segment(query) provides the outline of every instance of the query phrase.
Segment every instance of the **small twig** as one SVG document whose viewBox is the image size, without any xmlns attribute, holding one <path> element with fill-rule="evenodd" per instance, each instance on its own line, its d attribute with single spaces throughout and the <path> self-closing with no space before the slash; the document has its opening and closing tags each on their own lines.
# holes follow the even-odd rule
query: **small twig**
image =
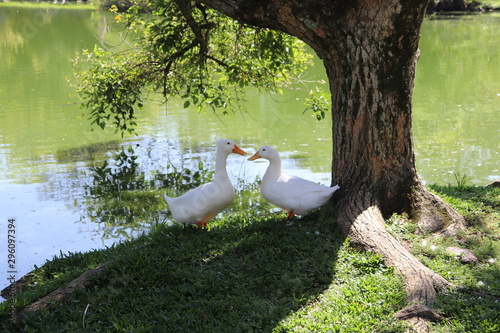
<svg viewBox="0 0 500 333">
<path fill-rule="evenodd" d="M 88 309 L 90 305 L 91 304 L 87 304 L 87 305 L 84 311 L 82 319 L 82 326 L 85 330 L 85 319 Z"/>
</svg>

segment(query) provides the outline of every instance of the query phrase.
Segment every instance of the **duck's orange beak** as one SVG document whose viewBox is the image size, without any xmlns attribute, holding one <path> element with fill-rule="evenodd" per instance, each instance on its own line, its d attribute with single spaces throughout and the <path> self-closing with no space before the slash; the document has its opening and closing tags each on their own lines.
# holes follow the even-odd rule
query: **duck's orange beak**
<svg viewBox="0 0 500 333">
<path fill-rule="evenodd" d="M 234 153 L 242 155 L 246 155 L 246 152 L 245 152 L 236 145 L 234 145 L 234 147 L 232 151 Z"/>
<path fill-rule="evenodd" d="M 256 153 L 252 156 L 249 158 L 247 159 L 250 161 L 257 160 L 255 159 L 261 158 L 259 154 L 257 153 L 259 152 Z"/>
</svg>

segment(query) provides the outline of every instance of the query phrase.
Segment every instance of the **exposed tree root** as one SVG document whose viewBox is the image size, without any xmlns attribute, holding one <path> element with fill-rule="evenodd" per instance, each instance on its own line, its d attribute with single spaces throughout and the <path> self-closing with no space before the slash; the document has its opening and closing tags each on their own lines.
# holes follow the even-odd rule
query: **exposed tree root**
<svg viewBox="0 0 500 333">
<path fill-rule="evenodd" d="M 426 232 L 441 232 L 449 236 L 455 236 L 457 232 L 465 227 L 465 220 L 461 215 L 444 202 L 436 195 L 428 191 L 424 186 L 425 185 L 419 183 L 415 188 L 414 202 L 413 207 L 414 216 L 412 216 L 413 220 Z"/>
<path fill-rule="evenodd" d="M 7 299 L 27 290 L 32 283 L 32 282 L 35 277 L 36 276 L 32 273 L 34 272 L 30 272 L 24 275 L 24 276 L 13 283 L 12 283 L 1 291 L 0 294 L 3 298 Z"/>
<path fill-rule="evenodd" d="M 369 192 L 362 193 L 353 191 L 344 196 L 337 204 L 337 220 L 342 229 L 343 234 L 348 237 L 353 245 L 372 252 L 380 254 L 384 259 L 387 265 L 394 267 L 396 272 L 403 277 L 409 306 L 397 313 L 398 317 L 411 323 L 417 332 L 428 332 L 425 322 L 431 320 L 438 320 L 443 318 L 427 306 L 434 300 L 438 291 L 457 287 L 435 272 L 424 265 L 385 229 L 385 222 L 377 202 Z M 439 225 L 446 230 L 457 230 L 463 227 L 463 218 L 444 203 L 436 196 L 426 191 L 419 198 L 419 203 L 423 204 L 427 198 L 432 201 L 432 207 L 428 207 L 418 215 L 421 221 L 425 221 L 424 225 Z M 441 230 L 433 227 L 434 231 Z M 430 221 L 435 218 L 434 222 Z"/>
<path fill-rule="evenodd" d="M 27 306 L 18 313 L 18 319 L 32 312 L 36 312 L 47 309 L 55 302 L 61 302 L 69 298 L 75 291 L 83 289 L 88 286 L 90 280 L 90 276 L 96 273 L 100 272 L 106 268 L 112 261 L 108 261 L 92 269 L 86 271 L 66 285 L 59 288 L 55 290 L 33 303 Z"/>
<path fill-rule="evenodd" d="M 424 305 L 418 304 L 414 304 L 416 305 L 411 305 L 406 307 L 394 314 L 394 316 L 398 318 L 403 320 L 407 320 L 414 317 L 418 317 L 425 318 L 431 321 L 436 321 L 441 320 L 444 318 L 432 309 Z"/>
</svg>

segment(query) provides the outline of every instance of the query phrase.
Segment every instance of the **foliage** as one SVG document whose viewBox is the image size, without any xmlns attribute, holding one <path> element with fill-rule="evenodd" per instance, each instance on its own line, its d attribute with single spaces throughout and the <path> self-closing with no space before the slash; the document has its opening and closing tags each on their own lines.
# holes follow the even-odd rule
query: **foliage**
<svg viewBox="0 0 500 333">
<path fill-rule="evenodd" d="M 123 12 L 127 10 L 140 1 L 144 6 L 148 3 L 147 2 L 139 0 L 135 1 L 125 0 L 94 0 L 93 3 L 97 5 L 100 8 L 106 10 L 112 7 L 114 7 Z"/>
<path fill-rule="evenodd" d="M 102 166 L 91 167 L 92 183 L 85 185 L 87 214 L 91 221 L 105 224 L 104 233 L 106 237 L 113 235 L 127 236 L 125 229 L 134 228 L 143 228 L 145 220 L 158 221 L 158 218 L 152 218 L 151 212 L 156 212 L 163 207 L 163 201 L 158 194 L 151 191 L 157 183 L 157 177 L 147 181 L 143 172 L 140 172 L 139 165 L 136 161 L 137 156 L 131 146 L 127 150 L 123 149 L 112 158 L 103 162 Z M 165 177 L 159 177 L 162 181 Z"/>
<path fill-rule="evenodd" d="M 192 6 L 190 2 L 161 0 L 146 5 L 135 5 L 126 12 L 115 17 L 131 36 L 138 36 L 134 44 L 120 50 L 105 50 L 96 46 L 92 52 L 86 51 L 74 61 L 78 83 L 77 91 L 83 101 L 82 105 L 92 122 L 102 128 L 111 125 L 118 131 L 132 133 L 136 124 L 136 109 L 143 106 L 146 91 L 161 92 L 166 100 L 176 96 L 180 97 L 185 108 L 195 105 L 199 111 L 208 109 L 225 114 L 231 109 L 242 109 L 245 90 L 250 87 L 278 93 L 281 87 L 300 80 L 300 75 L 311 62 L 312 56 L 306 52 L 304 43 L 292 37 L 269 29 L 251 28 L 234 21 L 203 5 Z M 144 10 L 153 15 L 143 15 Z"/>
<path fill-rule="evenodd" d="M 146 185 L 145 186 L 144 174 L 138 174 L 137 170 L 138 168 L 137 158 L 132 147 L 131 146 L 126 150 L 122 148 L 121 152 L 113 158 L 113 165 L 106 159 L 100 167 L 91 167 L 90 170 L 93 174 L 93 181 L 92 186 L 86 186 L 88 194 L 93 197 L 103 197 L 108 196 L 115 197 L 119 197 L 121 191 L 129 190 L 144 189 Z"/>
<path fill-rule="evenodd" d="M 101 49 L 96 46 L 93 52 L 84 51 L 82 57 L 86 57 L 86 61 L 98 64 L 103 64 L 102 67 L 96 66 L 89 69 L 78 74 L 80 81 L 81 88 L 78 92 L 83 100 L 82 107 L 89 112 L 89 118 L 92 120 L 90 124 L 97 124 L 102 130 L 106 127 L 110 121 L 117 131 L 132 133 L 136 125 L 135 108 L 143 108 L 142 86 L 146 84 L 140 68 L 135 66 L 134 61 L 139 59 L 140 53 L 136 53 L 134 57 L 124 53 L 115 54 L 111 56 L 110 52 Z"/>
<path fill-rule="evenodd" d="M 214 172 L 204 168 L 203 162 L 198 162 L 196 166 L 191 167 L 185 167 L 181 170 L 177 167 L 170 164 L 166 166 L 166 173 L 155 172 L 151 179 L 146 180 L 145 174 L 141 172 L 139 163 L 137 162 L 138 156 L 131 145 L 126 150 L 123 148 L 111 158 L 103 162 L 102 166 L 95 166 L 90 168 L 93 179 L 92 183 L 86 186 L 87 195 L 98 198 L 109 197 L 119 198 L 123 191 L 156 189 L 170 188 L 176 192 L 182 193 L 192 188 L 212 180 Z"/>
<path fill-rule="evenodd" d="M 454 176 L 455 178 L 457 183 L 457 187 L 462 189 L 466 187 L 467 182 L 469 182 L 471 178 L 465 174 L 455 173 L 454 172 Z"/>
<path fill-rule="evenodd" d="M 304 111 L 304 113 L 311 111 L 317 120 L 321 120 L 325 118 L 325 113 L 329 110 L 330 106 L 330 102 L 325 96 L 325 94 L 320 88 L 316 87 L 315 90 L 310 90 L 309 94 L 309 98 L 305 99 L 308 106 Z"/>
<path fill-rule="evenodd" d="M 167 217 L 157 214 L 165 209 L 165 203 L 162 195 L 167 188 L 176 193 L 182 193 L 213 179 L 213 172 L 206 169 L 201 161 L 194 167 L 185 167 L 181 169 L 172 165 L 167 165 L 166 173 L 157 172 L 147 177 L 137 161 L 138 157 L 131 145 L 127 149 L 123 148 L 111 158 L 103 162 L 101 166 L 94 166 L 89 170 L 93 181 L 85 186 L 87 214 L 91 221 L 105 224 L 104 233 L 106 237 L 121 235 L 128 236 L 127 230 L 150 228 L 152 223 L 165 222 Z"/>
<path fill-rule="evenodd" d="M 500 0 L 460 0 L 456 1 L 434 0 L 430 0 L 427 10 L 427 13 L 446 12 L 456 13 L 461 11 L 466 12 L 477 12 L 490 11 L 494 9 L 498 10 L 500 7 Z"/>
</svg>

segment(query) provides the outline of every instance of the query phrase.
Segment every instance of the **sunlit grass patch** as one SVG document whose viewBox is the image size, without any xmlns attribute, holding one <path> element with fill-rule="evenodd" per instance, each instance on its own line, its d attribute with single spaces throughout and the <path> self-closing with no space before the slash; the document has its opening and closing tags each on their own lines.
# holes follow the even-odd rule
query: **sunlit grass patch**
<svg viewBox="0 0 500 333">
<path fill-rule="evenodd" d="M 339 253 L 339 261 L 336 267 L 336 273 L 332 282 L 319 297 L 298 311 L 291 314 L 276 327 L 272 332 L 402 332 L 406 325 L 393 317 L 393 313 L 399 310 L 404 304 L 405 296 L 402 282 L 399 277 L 394 275 L 392 269 L 387 269 L 378 256 L 372 254 L 360 253 L 345 246 Z"/>
</svg>

